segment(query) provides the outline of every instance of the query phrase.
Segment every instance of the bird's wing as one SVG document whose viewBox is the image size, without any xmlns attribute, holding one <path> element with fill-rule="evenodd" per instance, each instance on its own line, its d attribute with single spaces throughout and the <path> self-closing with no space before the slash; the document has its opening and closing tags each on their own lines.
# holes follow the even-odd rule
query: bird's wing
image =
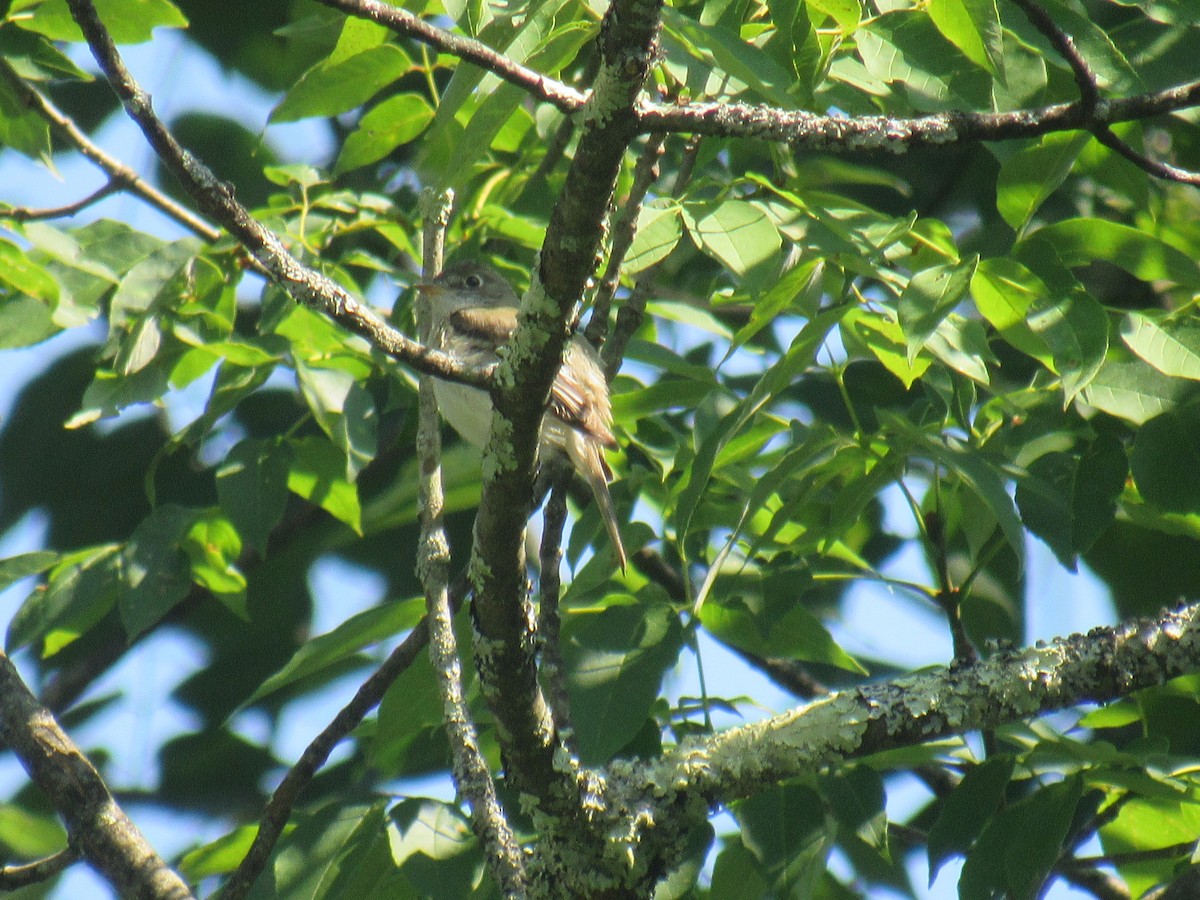
<svg viewBox="0 0 1200 900">
<path fill-rule="evenodd" d="M 589 435 L 607 447 L 614 448 L 618 445 L 611 429 L 612 414 L 603 372 L 597 355 L 589 343 L 576 336 L 570 341 L 566 353 L 566 362 L 560 369 L 552 386 L 549 408 L 552 414 L 574 429 Z M 517 323 L 517 309 L 512 307 L 463 308 L 451 314 L 449 325 L 461 335 L 491 348 L 504 344 L 510 339 Z"/>
</svg>

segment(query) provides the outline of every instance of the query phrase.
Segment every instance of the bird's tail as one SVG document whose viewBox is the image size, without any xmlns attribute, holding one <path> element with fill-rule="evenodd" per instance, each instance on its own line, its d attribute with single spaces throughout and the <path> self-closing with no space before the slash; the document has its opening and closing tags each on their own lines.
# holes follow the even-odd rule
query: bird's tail
<svg viewBox="0 0 1200 900">
<path fill-rule="evenodd" d="M 608 486 L 608 469 L 604 461 L 598 444 L 577 434 L 575 440 L 571 441 L 570 454 L 577 470 L 583 475 L 591 490 L 596 501 L 621 571 L 625 573 L 627 566 L 627 555 L 620 535 L 618 519 Z"/>
</svg>

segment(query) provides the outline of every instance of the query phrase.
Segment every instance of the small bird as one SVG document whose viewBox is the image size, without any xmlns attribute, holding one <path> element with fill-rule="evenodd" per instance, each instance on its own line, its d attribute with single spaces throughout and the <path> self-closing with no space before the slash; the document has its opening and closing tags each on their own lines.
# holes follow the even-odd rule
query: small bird
<svg viewBox="0 0 1200 900">
<path fill-rule="evenodd" d="M 608 484 L 613 474 L 602 454 L 602 446 L 611 449 L 618 445 L 611 429 L 612 414 L 609 390 L 597 352 L 583 337 L 573 335 L 552 386 L 548 409 L 542 423 L 539 453 L 551 448 L 565 453 L 576 472 L 586 480 L 596 500 L 621 570 L 625 572 L 627 561 Z M 480 367 L 500 361 L 496 350 L 508 341 L 516 328 L 519 300 L 512 288 L 495 270 L 476 262 L 463 262 L 450 266 L 430 282 L 416 284 L 420 297 L 429 302 L 429 344 L 473 367 Z M 492 417 L 492 401 L 486 391 L 458 383 L 434 379 L 435 394 L 441 414 L 464 439 L 482 449 L 489 437 Z"/>
</svg>

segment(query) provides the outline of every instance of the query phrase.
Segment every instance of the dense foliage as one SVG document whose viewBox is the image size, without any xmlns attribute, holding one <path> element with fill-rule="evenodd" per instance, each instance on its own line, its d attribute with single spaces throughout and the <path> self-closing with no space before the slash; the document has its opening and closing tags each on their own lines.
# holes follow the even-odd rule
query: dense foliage
<svg viewBox="0 0 1200 900">
<path fill-rule="evenodd" d="M 275 100 L 268 121 L 246 125 L 214 105 L 164 123 L 302 263 L 351 295 L 391 308 L 390 323 L 411 336 L 430 189 L 454 191 L 446 258 L 485 258 L 534 299 L 555 296 L 560 327 L 595 255 L 579 233 L 601 246 L 580 326 L 607 345 L 620 450 L 610 455 L 631 569 L 617 572 L 594 507 L 574 505 L 557 612 L 541 578 L 542 692 L 492 661 L 475 672 L 471 615 L 455 618 L 468 708 L 509 826 L 528 849 L 530 894 L 569 896 L 770 897 L 923 896 L 907 862 L 919 852 L 933 871 L 962 856 L 961 897 L 1034 897 L 1057 880 L 1102 897 L 1136 896 L 1186 875 L 1200 830 L 1200 677 L 1071 680 L 1072 695 L 1044 703 L 1019 655 L 1031 610 L 1075 602 L 1027 590 L 1030 552 L 1095 573 L 1125 621 L 1200 594 L 1200 231 L 1199 8 L 1186 0 L 725 0 L 617 5 L 570 0 L 408 2 L 429 31 L 387 26 L 370 1 L 267 3 L 98 0 L 100 19 L 122 49 L 180 29 L 193 49 Z M 71 209 L 43 209 L 0 188 L 0 348 L 47 345 L 44 370 L 24 385 L 0 428 L 0 531 L 42 514 L 45 548 L 0 562 L 0 586 L 24 585 L 5 643 L 43 702 L 71 732 L 123 699 L 93 689 L 109 670 L 167 628 L 186 636 L 203 660 L 173 693 L 195 726 L 153 748 L 160 776 L 147 802 L 205 820 L 218 838 L 169 861 L 198 893 L 213 891 L 242 863 L 272 790 L 295 758 L 279 758 L 274 727 L 353 673 L 358 684 L 421 619 L 417 365 L 415 353 L 382 343 L 319 290 L 279 276 L 277 249 L 255 245 L 156 142 L 163 168 L 136 174 L 102 151 L 105 122 L 124 114 L 73 21 L 86 0 L 0 1 L 0 173 L 17 153 L 51 166 L 83 152 L 103 180 L 75 186 Z M 500 878 L 473 785 L 458 804 L 412 795 L 413 778 L 450 773 L 452 752 L 437 668 L 423 652 L 396 668 L 376 710 L 344 724 L 340 755 L 275 812 L 287 823 L 252 897 L 496 897 Z M 763 715 L 738 674 L 707 671 L 698 697 L 669 693 L 670 673 L 697 668 L 714 639 L 803 701 L 893 678 L 897 711 L 935 704 L 904 671 L 906 635 L 874 633 L 851 654 L 833 638 L 852 589 L 876 584 L 871 602 L 941 615 L 954 648 L 947 680 L 992 662 L 1005 690 L 1029 695 L 937 726 L 847 738 L 771 730 L 710 781 L 642 780 L 649 824 L 615 786 L 669 767 L 678 742 L 718 754 L 712 735 Z M 536 789 L 503 697 L 522 690 L 555 707 L 554 747 L 596 772 L 604 830 L 586 858 L 576 845 L 588 831 L 583 813 Z M 53 795 L 26 786 L 0 807 L 0 844 L 12 862 L 52 855 L 66 845 L 103 870 Z M 479 454 L 445 431 L 442 464 L 453 575 L 467 567 L 482 482 Z M 309 575 L 335 557 L 385 583 L 380 603 L 346 618 Z M 114 191 L 142 198 L 174 224 L 153 234 L 92 209 Z M 276 144 L 277 125 L 322 120 L 336 149 L 326 158 Z M 621 116 L 583 105 L 624 77 L 641 98 Z M 611 205 L 592 155 L 606 142 L 621 162 Z M 804 739 L 821 746 L 806 764 L 752 759 Z M 652 57 L 636 57 L 630 19 L 661 23 Z M 921 780 L 915 811 L 884 808 L 890 791 Z M 496 564 L 483 527 L 475 575 Z M 134 75 L 153 95 L 170 70 Z M 314 635 L 314 608 L 341 624 Z M 107 777 L 102 740 L 84 749 Z M 93 338 L 57 353 L 67 331 Z M 1168 627 L 1162 645 L 1196 639 Z"/>
</svg>

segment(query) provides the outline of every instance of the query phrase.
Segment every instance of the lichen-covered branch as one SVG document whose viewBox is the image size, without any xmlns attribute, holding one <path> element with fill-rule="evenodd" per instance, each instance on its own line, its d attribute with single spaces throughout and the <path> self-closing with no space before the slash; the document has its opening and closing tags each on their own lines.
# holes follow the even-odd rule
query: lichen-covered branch
<svg viewBox="0 0 1200 900">
<path fill-rule="evenodd" d="M 567 336 L 567 322 L 595 268 L 605 220 L 625 151 L 636 132 L 634 107 L 650 67 L 659 25 L 659 3 L 618 0 L 607 10 L 597 42 L 600 62 L 592 92 L 580 115 L 583 125 L 577 149 L 551 217 L 533 283 L 521 306 L 518 328 L 497 371 L 493 395 L 498 413 L 485 457 L 484 488 L 476 524 L 471 576 L 475 588 L 476 658 L 485 694 L 494 715 L 512 776 L 520 788 L 538 797 L 549 809 L 578 809 L 580 785 L 555 759 L 559 747 L 550 713 L 537 681 L 535 632 L 526 587 L 523 535 L 533 496 L 533 469 L 540 424 L 552 381 L 560 365 Z"/>
<path fill-rule="evenodd" d="M 714 802 L 743 796 L 767 784 L 848 759 L 964 732 L 998 726 L 1088 702 L 1106 702 L 1200 669 L 1200 603 L 1163 613 L 1157 620 L 1141 621 L 1062 638 L 1033 648 L 997 654 L 974 665 L 934 670 L 837 693 L 773 718 L 682 746 L 647 773 L 650 783 L 674 785 L 677 790 L 697 791 Z"/>
<path fill-rule="evenodd" d="M 0 741 L 12 750 L 28 774 L 64 820 L 70 845 L 111 884 L 119 896 L 146 900 L 182 900 L 194 896 L 179 876 L 161 859 L 115 801 L 98 772 L 26 686 L 9 658 L 0 652 Z"/>
<path fill-rule="evenodd" d="M 444 723 L 453 761 L 452 769 L 457 793 L 470 805 L 472 826 L 487 850 L 485 857 L 490 872 L 506 898 L 524 898 L 527 892 L 522 851 L 500 805 L 490 771 L 479 745 L 477 730 L 471 720 L 463 687 L 462 666 L 453 625 L 453 615 L 448 588 L 450 548 L 443 524 L 444 501 L 442 487 L 440 428 L 436 396 L 430 376 L 421 376 L 419 388 L 419 420 L 416 446 L 420 469 L 419 508 L 421 529 L 418 552 L 418 570 L 426 596 L 430 659 L 442 702 Z M 444 235 L 452 201 L 452 192 L 436 194 L 430 192 L 422 196 L 425 241 L 423 268 L 426 279 L 435 277 L 442 267 Z"/>
<path fill-rule="evenodd" d="M 786 110 L 764 105 L 710 102 L 680 104 L 642 103 L 637 112 L 637 129 L 644 133 L 664 131 L 787 142 L 796 148 L 835 153 L 883 151 L 900 152 L 916 147 L 1031 138 L 1055 132 L 1106 127 L 1125 122 L 1152 118 L 1200 106 L 1200 80 L 1166 89 L 1125 98 L 1097 100 L 1093 105 L 1084 99 L 1036 108 L 994 113 L 951 111 L 915 117 L 817 115 L 801 110 Z"/>
</svg>

